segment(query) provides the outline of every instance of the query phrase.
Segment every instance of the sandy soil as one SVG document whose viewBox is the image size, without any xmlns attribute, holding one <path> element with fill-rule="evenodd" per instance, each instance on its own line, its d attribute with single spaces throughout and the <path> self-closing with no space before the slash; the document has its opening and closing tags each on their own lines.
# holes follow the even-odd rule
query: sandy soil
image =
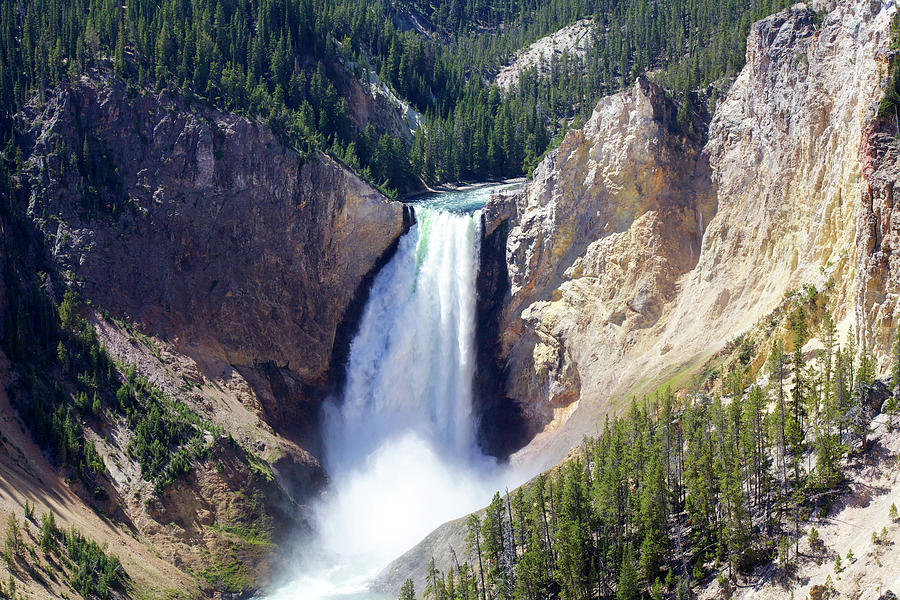
<svg viewBox="0 0 900 600">
<path fill-rule="evenodd" d="M 584 55 L 591 41 L 591 31 L 593 24 L 592 19 L 583 19 L 556 32 L 540 39 L 518 52 L 514 61 L 500 70 L 496 80 L 501 90 L 508 91 L 518 83 L 520 72 L 532 66 L 537 66 L 538 70 L 542 72 L 547 69 L 553 56 L 560 57 L 566 53 L 579 57 Z"/>
<path fill-rule="evenodd" d="M 170 496 L 164 509 L 157 500 L 150 483 L 142 479 L 139 465 L 125 454 L 130 434 L 122 422 L 112 422 L 102 436 L 87 426 L 84 434 L 93 441 L 108 470 L 112 485 L 107 490 L 113 497 L 108 508 L 124 521 L 115 521 L 95 511 L 80 497 L 79 483 L 64 481 L 33 441 L 30 434 L 11 406 L 5 390 L 13 374 L 5 358 L 0 355 L 0 527 L 4 528 L 11 512 L 22 522 L 26 500 L 35 505 L 35 523 L 28 525 L 36 540 L 41 514 L 52 510 L 60 527 L 73 526 L 117 555 L 134 583 L 133 592 L 142 598 L 199 596 L 198 581 L 190 575 L 190 565 L 203 564 L 211 547 L 218 547 L 217 537 L 208 531 L 206 520 L 215 519 L 218 509 L 227 510 L 228 500 L 216 494 L 227 493 L 208 481 L 199 488 Z M 263 419 L 263 410 L 258 397 L 244 378 L 227 364 L 199 364 L 181 351 L 175 344 L 128 330 L 93 313 L 90 319 L 102 344 L 122 364 L 136 364 L 137 370 L 170 396 L 180 398 L 208 422 L 224 429 L 240 444 L 271 465 L 283 465 L 286 471 L 277 475 L 311 488 L 315 483 L 304 479 L 314 477 L 317 464 L 313 457 L 293 441 L 277 434 Z M 25 590 L 30 598 L 59 598 L 63 593 L 78 596 L 58 582 L 38 583 L 28 576 L 24 560 L 15 574 L 18 590 Z M 0 560 L 0 581 L 7 582 L 10 570 Z M 47 564 L 39 550 L 26 562 Z M 4 543 L 6 533 L 0 533 L 0 546 Z"/>
<path fill-rule="evenodd" d="M 136 364 L 138 372 L 144 375 L 155 385 L 171 396 L 184 400 L 191 408 L 209 422 L 226 430 L 243 446 L 251 450 L 268 462 L 273 463 L 285 455 L 291 455 L 299 463 L 316 463 L 315 458 L 293 441 L 278 435 L 264 419 L 264 412 L 260 401 L 247 381 L 233 368 L 225 362 L 199 364 L 172 343 L 156 338 L 130 333 L 118 325 L 107 321 L 94 314 L 91 319 L 100 341 L 115 358 L 125 364 Z"/>
</svg>

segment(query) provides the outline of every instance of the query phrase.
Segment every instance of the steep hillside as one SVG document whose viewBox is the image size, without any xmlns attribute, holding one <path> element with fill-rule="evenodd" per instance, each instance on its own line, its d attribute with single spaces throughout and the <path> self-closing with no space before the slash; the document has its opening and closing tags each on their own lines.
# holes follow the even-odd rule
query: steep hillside
<svg viewBox="0 0 900 600">
<path fill-rule="evenodd" d="M 124 528 L 112 527 L 95 513 L 74 493 L 37 448 L 29 435 L 23 432 L 15 418 L 4 389 L 0 389 L 0 433 L 4 442 L 0 455 L 0 475 L 5 484 L 0 494 L 0 513 L 5 527 L 11 515 L 20 522 L 25 521 L 25 505 L 33 506 L 38 520 L 42 514 L 53 513 L 58 524 L 68 529 L 74 526 L 97 541 L 109 544 L 131 580 L 155 596 L 162 596 L 170 589 L 180 588 L 197 593 L 197 585 L 190 577 L 158 557 L 140 541 L 131 537 Z M 69 589 L 61 580 L 50 583 L 42 590 L 39 584 L 21 576 L 17 578 L 20 591 L 26 591 L 37 597 L 59 597 Z M 24 569 L 9 569 L 8 563 L 0 566 L 6 586 L 14 572 L 25 573 Z M 5 357 L 0 365 L 0 374 L 7 382 L 10 375 Z"/>
<path fill-rule="evenodd" d="M 505 361 L 508 374 L 503 394 L 520 400 L 536 434 L 546 423 L 563 423 L 575 404 L 608 386 L 609 365 L 636 352 L 634 337 L 656 326 L 665 304 L 676 298 L 676 280 L 696 265 L 704 223 L 708 223 L 715 209 L 706 166 L 699 154 L 700 140 L 680 133 L 674 119 L 675 107 L 660 88 L 642 79 L 630 90 L 602 100 L 584 129 L 569 133 L 559 148 L 541 163 L 523 194 L 516 199 L 515 214 L 505 247 L 510 297 L 503 308 L 500 361 Z"/>
<path fill-rule="evenodd" d="M 834 314 L 843 343 L 873 351 L 881 374 L 890 367 L 889 348 L 895 334 L 894 308 L 897 297 L 893 190 L 896 179 L 895 120 L 876 116 L 887 80 L 890 21 L 897 10 L 893 2 L 843 2 L 820 14 L 801 4 L 753 24 L 747 44 L 747 63 L 707 127 L 698 121 L 678 128 L 670 118 L 674 107 L 654 85 L 640 81 L 631 89 L 601 100 L 583 130 L 569 132 L 558 149 L 548 154 L 520 195 L 494 197 L 484 210 L 483 313 L 498 335 L 480 343 L 498 350 L 491 371 L 500 377 L 490 403 L 509 414 L 523 414 L 535 436 L 512 460 L 554 465 L 588 436 L 599 434 L 603 414 L 622 412 L 629 399 L 669 388 L 683 392 L 702 382 L 717 394 L 730 394 L 735 381 L 724 376 L 747 369 L 769 386 L 762 370 L 773 348 L 773 331 L 788 339 L 796 316 L 785 317 L 783 306 L 809 298 L 805 311 Z M 465 552 L 465 523 L 459 520 L 444 526 L 384 572 L 380 585 L 396 590 L 407 573 L 421 580 L 433 555 L 445 571 Z M 815 357 L 823 342 L 819 339 L 799 351 L 800 357 Z"/>
<path fill-rule="evenodd" d="M 266 583 L 278 561 L 287 557 L 294 534 L 306 530 L 306 503 L 327 480 L 316 458 L 318 403 L 335 384 L 371 278 L 409 223 L 402 204 L 391 202 L 335 161 L 317 153 L 304 160 L 263 125 L 171 94 L 140 91 L 107 74 L 96 72 L 74 84 L 60 86 L 42 103 L 35 99 L 18 117 L 20 149 L 13 174 L 3 187 L 0 297 L 4 416 L 0 467 L 5 491 L 0 498 L 0 516 L 24 529 L 23 542 L 3 566 L 20 590 L 39 598 L 84 591 L 76 568 L 54 568 L 54 561 L 70 560 L 43 548 L 47 535 L 29 535 L 28 525 L 52 514 L 62 533 L 75 526 L 84 538 L 102 543 L 121 561 L 125 595 L 160 597 L 245 593 Z"/>
<path fill-rule="evenodd" d="M 576 58 L 583 58 L 592 40 L 593 22 L 589 19 L 582 19 L 536 41 L 516 53 L 515 59 L 501 69 L 497 75 L 497 83 L 501 90 L 508 92 L 518 86 L 521 73 L 527 69 L 533 68 L 540 74 L 546 76 L 553 66 L 558 66 L 560 61 Z"/>
<path fill-rule="evenodd" d="M 801 556 L 794 574 L 796 585 L 784 579 L 781 570 L 771 567 L 763 569 L 742 581 L 730 591 L 733 599 L 779 599 L 791 594 L 796 598 L 819 597 L 842 597 L 879 600 L 895 598 L 900 588 L 900 568 L 896 546 L 900 540 L 900 519 L 892 515 L 891 507 L 900 504 L 900 471 L 897 460 L 900 450 L 900 431 L 888 424 L 895 418 L 880 414 L 872 423 L 872 449 L 868 455 L 855 459 L 848 465 L 850 478 L 845 493 L 838 497 L 828 514 L 814 516 L 803 524 L 804 538 L 800 543 Z M 722 597 L 727 594 L 719 582 L 708 581 L 706 586 L 697 596 L 703 600 Z"/>
<path fill-rule="evenodd" d="M 517 201 L 505 249 L 509 292 L 502 311 L 500 342 L 505 396 L 518 402 L 536 430 L 544 430 L 525 451 L 558 460 L 585 433 L 593 431 L 596 417 L 629 393 L 648 393 L 665 381 L 685 383 L 687 373 L 777 305 L 788 290 L 833 281 L 838 290 L 832 308 L 846 331 L 860 317 L 878 313 L 877 333 L 861 317 L 862 340 L 884 357 L 892 324 L 884 301 L 895 297 L 885 247 L 893 244 L 885 201 L 872 203 L 864 190 L 887 196 L 868 182 L 861 151 L 882 90 L 893 3 L 843 2 L 817 23 L 816 14 L 802 4 L 754 24 L 747 44 L 747 65 L 717 109 L 704 146 L 667 132 L 667 119 L 647 111 L 646 84 L 601 101 L 586 129 L 569 133 L 558 151 L 551 153 Z M 871 243 L 864 241 L 870 222 L 878 224 Z M 874 293 L 882 280 L 885 293 Z"/>
</svg>

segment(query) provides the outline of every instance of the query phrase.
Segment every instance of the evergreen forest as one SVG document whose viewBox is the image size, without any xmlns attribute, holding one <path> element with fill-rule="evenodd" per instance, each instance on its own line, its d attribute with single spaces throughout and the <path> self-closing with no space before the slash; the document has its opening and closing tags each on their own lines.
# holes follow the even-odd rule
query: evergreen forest
<svg viewBox="0 0 900 600">
<path fill-rule="evenodd" d="M 95 68 L 110 68 L 140 90 L 171 89 L 266 122 L 301 153 L 323 149 L 386 191 L 412 189 L 422 180 L 429 182 L 493 179 L 527 174 L 567 128 L 584 121 L 599 98 L 630 84 L 638 75 L 651 74 L 680 100 L 682 123 L 691 128 L 693 113 L 703 115 L 741 67 L 750 23 L 789 4 L 786 0 L 502 0 L 378 1 L 350 0 L 140 0 L 124 3 L 107 0 L 4 0 L 0 5 L 0 140 L 11 152 L 14 135 L 13 114 L 36 94 L 39 101 L 50 88 Z M 412 140 L 402 140 L 354 122 L 347 99 L 347 77 L 369 78 L 371 73 L 426 117 Z M 593 18 L 594 34 L 587 56 L 555 58 L 547 74 L 528 68 L 515 89 L 502 94 L 492 78 L 518 49 L 581 18 Z M 404 27 L 413 17 L 418 27 Z"/>
<path fill-rule="evenodd" d="M 731 343 L 737 360 L 727 374 L 709 372 L 706 377 L 719 378 L 720 393 L 712 395 L 698 391 L 677 399 L 668 387 L 641 401 L 634 400 L 624 416 L 606 420 L 598 436 L 586 439 L 566 462 L 512 492 L 496 495 L 483 513 L 470 515 L 466 524 L 468 560 L 443 573 L 430 563 L 425 590 L 416 590 L 408 579 L 399 599 L 462 600 L 561 598 L 566 600 L 664 598 L 694 598 L 695 588 L 716 577 L 723 594 L 734 592 L 741 576 L 772 560 L 788 574 L 801 556 L 801 538 L 821 563 L 827 555 L 815 527 L 805 529 L 811 516 L 827 514 L 837 496 L 846 491 L 845 466 L 866 452 L 871 418 L 882 406 L 870 406 L 877 365 L 872 357 L 851 341 L 841 348 L 832 318 L 818 307 L 822 296 L 813 290 L 790 300 L 770 317 L 769 327 L 785 331 L 763 345 L 746 336 Z M 801 350 L 810 337 L 819 337 L 824 348 L 806 358 Z M 889 397 L 885 409 L 894 428 L 898 412 L 896 399 Z M 900 345 L 895 345 L 892 370 L 893 382 L 900 376 Z M 825 597 L 834 590 L 818 589 Z M 842 569 L 838 556 L 834 572 Z"/>
</svg>

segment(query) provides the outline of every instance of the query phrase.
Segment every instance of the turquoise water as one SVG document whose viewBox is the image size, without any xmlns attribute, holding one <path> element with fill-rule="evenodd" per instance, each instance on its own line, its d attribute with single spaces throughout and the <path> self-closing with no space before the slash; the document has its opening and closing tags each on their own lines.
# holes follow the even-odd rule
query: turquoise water
<svg viewBox="0 0 900 600">
<path fill-rule="evenodd" d="M 442 210 L 454 213 L 472 213 L 482 208 L 493 193 L 512 190 L 522 186 L 521 182 L 484 185 L 462 190 L 446 192 L 439 192 L 418 196 L 406 202 L 415 206 L 421 205 L 438 210 Z"/>
</svg>

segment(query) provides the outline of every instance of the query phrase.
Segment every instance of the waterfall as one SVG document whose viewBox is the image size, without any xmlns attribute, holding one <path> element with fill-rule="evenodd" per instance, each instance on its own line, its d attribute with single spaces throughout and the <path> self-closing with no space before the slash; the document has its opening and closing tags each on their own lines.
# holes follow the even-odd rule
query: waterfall
<svg viewBox="0 0 900 600">
<path fill-rule="evenodd" d="M 465 458 L 473 451 L 472 380 L 474 369 L 475 284 L 480 214 L 458 214 L 427 207 L 416 207 L 416 223 L 400 242 L 396 255 L 377 276 L 357 334 L 351 345 L 343 403 L 327 405 L 325 415 L 326 468 L 332 474 L 368 455 L 378 445 L 398 435 L 413 432 L 430 441 L 441 454 Z"/>
<path fill-rule="evenodd" d="M 273 595 L 280 600 L 371 599 L 384 597 L 368 591 L 369 582 L 389 563 L 441 523 L 485 506 L 493 491 L 522 480 L 511 481 L 493 459 L 483 456 L 476 445 L 476 421 L 473 409 L 476 283 L 480 237 L 480 208 L 494 188 L 483 188 L 473 191 L 442 194 L 414 206 L 416 222 L 400 240 L 395 254 L 376 277 L 350 350 L 343 394 L 323 405 L 323 460 L 332 482 L 314 510 L 315 538 L 291 582 Z"/>
</svg>

